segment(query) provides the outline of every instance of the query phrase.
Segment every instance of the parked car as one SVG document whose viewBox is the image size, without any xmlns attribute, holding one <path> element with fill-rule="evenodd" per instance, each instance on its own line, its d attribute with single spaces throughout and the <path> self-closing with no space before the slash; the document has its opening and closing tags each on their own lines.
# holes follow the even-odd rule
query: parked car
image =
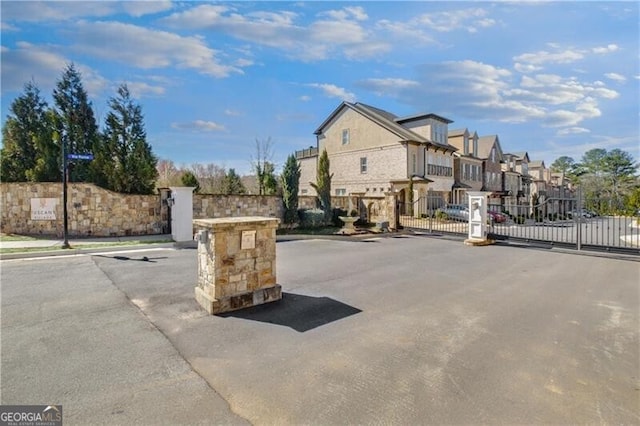
<svg viewBox="0 0 640 426">
<path fill-rule="evenodd" d="M 488 209 L 487 214 L 491 221 L 495 223 L 503 223 L 507 221 L 507 216 L 501 213 L 495 211 L 489 210 Z"/>
<path fill-rule="evenodd" d="M 464 205 L 455 204 L 451 204 L 446 206 L 438 208 L 435 213 L 441 212 L 441 214 L 445 214 L 449 219 L 460 220 L 465 220 L 465 221 L 469 219 L 469 211 L 468 206 Z"/>
<path fill-rule="evenodd" d="M 591 218 L 597 216 L 595 213 L 586 209 L 579 209 L 581 210 L 576 210 L 569 212 L 568 216 L 572 218 L 577 218 L 575 217 L 582 218 Z"/>
</svg>

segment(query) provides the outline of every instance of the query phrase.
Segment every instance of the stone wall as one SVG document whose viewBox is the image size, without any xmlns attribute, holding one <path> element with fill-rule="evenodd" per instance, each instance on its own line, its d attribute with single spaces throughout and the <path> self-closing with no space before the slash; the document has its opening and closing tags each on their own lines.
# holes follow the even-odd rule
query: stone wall
<svg viewBox="0 0 640 426">
<path fill-rule="evenodd" d="M 277 196 L 251 195 L 230 195 L 208 194 L 193 194 L 193 218 L 198 219 L 211 218 L 256 216 L 271 217 L 282 219 L 284 214 L 284 209 L 281 197 Z"/>
<path fill-rule="evenodd" d="M 115 236 L 157 234 L 163 233 L 163 223 L 160 213 L 160 199 L 158 195 L 128 195 L 112 192 L 98 187 L 92 184 L 78 183 L 69 183 L 67 187 L 68 195 L 68 236 Z M 63 233 L 63 224 L 62 187 L 61 183 L 1 183 L 0 192 L 2 198 L 1 229 L 3 233 L 53 235 L 61 237 Z M 53 208 L 50 215 L 45 218 L 34 216 L 32 209 L 32 202 L 43 199 L 53 199 Z"/>
</svg>

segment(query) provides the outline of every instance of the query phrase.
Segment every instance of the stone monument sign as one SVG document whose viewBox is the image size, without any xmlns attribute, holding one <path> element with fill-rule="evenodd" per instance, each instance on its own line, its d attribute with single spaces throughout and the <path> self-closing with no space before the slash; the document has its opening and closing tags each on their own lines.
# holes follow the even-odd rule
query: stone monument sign
<svg viewBox="0 0 640 426">
<path fill-rule="evenodd" d="M 277 218 L 263 217 L 229 217 L 213 219 L 198 219 L 193 221 L 198 243 L 198 285 L 195 289 L 196 300 L 209 314 L 214 314 L 236 310 L 281 299 L 281 286 L 276 283 L 276 231 L 279 222 Z"/>
</svg>

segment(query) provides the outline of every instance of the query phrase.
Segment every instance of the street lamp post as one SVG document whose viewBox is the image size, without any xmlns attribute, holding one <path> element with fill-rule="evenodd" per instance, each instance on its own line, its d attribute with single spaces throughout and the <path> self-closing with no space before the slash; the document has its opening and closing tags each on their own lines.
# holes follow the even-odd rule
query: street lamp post
<svg viewBox="0 0 640 426">
<path fill-rule="evenodd" d="M 66 142 L 64 136 L 61 141 L 62 145 L 62 153 L 63 171 L 62 175 L 63 187 L 63 238 L 64 240 L 62 246 L 63 249 L 67 249 L 71 248 L 71 247 L 68 241 L 68 221 L 67 198 L 67 184 L 68 170 L 67 163 Z"/>
</svg>

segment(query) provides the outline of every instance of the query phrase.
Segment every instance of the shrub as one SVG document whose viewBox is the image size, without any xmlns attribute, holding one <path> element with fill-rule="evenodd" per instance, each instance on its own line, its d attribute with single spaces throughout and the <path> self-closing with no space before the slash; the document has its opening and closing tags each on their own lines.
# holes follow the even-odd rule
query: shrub
<svg viewBox="0 0 640 426">
<path fill-rule="evenodd" d="M 521 215 L 514 217 L 514 220 L 516 224 L 524 224 L 525 222 L 525 217 L 524 215 Z"/>
<path fill-rule="evenodd" d="M 320 209 L 300 209 L 298 211 L 300 222 L 300 226 L 307 228 L 321 227 L 325 225 L 325 212 Z"/>
<path fill-rule="evenodd" d="M 448 216 L 445 212 L 441 211 L 437 211 L 435 217 L 439 220 L 443 220 L 443 221 L 448 219 Z"/>
</svg>

